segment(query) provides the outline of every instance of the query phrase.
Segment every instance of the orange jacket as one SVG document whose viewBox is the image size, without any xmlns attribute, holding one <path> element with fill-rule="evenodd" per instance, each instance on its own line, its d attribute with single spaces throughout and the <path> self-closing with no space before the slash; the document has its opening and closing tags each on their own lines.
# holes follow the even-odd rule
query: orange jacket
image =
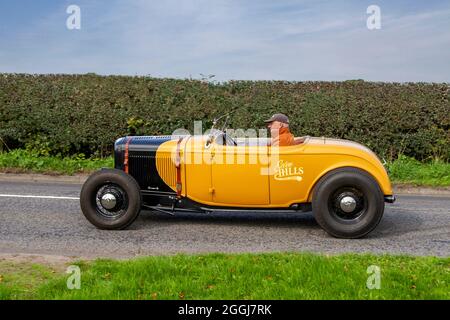
<svg viewBox="0 0 450 320">
<path fill-rule="evenodd" d="M 272 137 L 271 144 L 271 146 L 289 146 L 294 144 L 294 135 L 290 133 L 289 128 L 283 127 L 284 128 L 280 128 L 277 136 Z"/>
</svg>

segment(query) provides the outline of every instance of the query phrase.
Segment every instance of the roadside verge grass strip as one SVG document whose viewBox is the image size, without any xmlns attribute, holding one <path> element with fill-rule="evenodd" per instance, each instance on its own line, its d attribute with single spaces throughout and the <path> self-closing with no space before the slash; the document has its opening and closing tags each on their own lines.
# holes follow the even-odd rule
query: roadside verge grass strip
<svg viewBox="0 0 450 320">
<path fill-rule="evenodd" d="M 76 173 L 86 173 L 94 171 L 104 167 L 113 167 L 113 157 L 109 157 L 102 159 L 86 159 L 81 156 L 66 157 L 48 156 L 40 156 L 22 149 L 17 149 L 10 152 L 0 152 L 0 169 L 5 172 L 14 172 L 62 174 L 72 175 Z"/>
<path fill-rule="evenodd" d="M 450 258 L 396 256 L 384 255 L 380 256 L 353 254 L 330 256 L 305 253 L 269 253 L 267 254 L 217 254 L 193 255 L 155 256 L 122 261 L 100 260 L 81 264 L 81 290 L 68 290 L 66 286 L 67 276 L 58 275 L 44 281 L 34 291 L 33 298 L 44 299 L 229 299 L 450 299 Z M 372 265 L 380 266 L 380 289 L 368 290 L 367 285 L 368 274 L 367 268 Z"/>
</svg>

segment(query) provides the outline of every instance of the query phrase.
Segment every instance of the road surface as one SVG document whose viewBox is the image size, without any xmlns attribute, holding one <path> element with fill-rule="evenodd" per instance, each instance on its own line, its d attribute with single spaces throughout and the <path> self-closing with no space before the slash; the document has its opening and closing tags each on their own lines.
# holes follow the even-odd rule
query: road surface
<svg viewBox="0 0 450 320">
<path fill-rule="evenodd" d="M 89 258 L 102 257 L 122 258 L 140 255 L 217 252 L 252 252 L 303 251 L 329 253 L 358 252 L 421 255 L 450 256 L 450 196 L 399 195 L 396 204 L 386 204 L 385 214 L 379 226 L 365 238 L 354 240 L 335 239 L 324 232 L 316 223 L 311 213 L 242 213 L 238 212 L 218 213 L 208 215 L 185 213 L 174 216 L 148 211 L 142 211 L 139 218 L 127 230 L 115 231 L 98 230 L 85 219 L 81 212 L 78 199 L 81 185 L 73 183 L 37 182 L 14 182 L 0 181 L 0 254 L 39 254 Z"/>
</svg>

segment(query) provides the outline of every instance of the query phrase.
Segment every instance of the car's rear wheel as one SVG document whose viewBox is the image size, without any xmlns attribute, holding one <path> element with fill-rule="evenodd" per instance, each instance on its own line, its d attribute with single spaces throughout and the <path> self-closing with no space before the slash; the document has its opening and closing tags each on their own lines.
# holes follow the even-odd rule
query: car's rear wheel
<svg viewBox="0 0 450 320">
<path fill-rule="evenodd" d="M 323 229 L 333 236 L 341 238 L 359 238 L 365 236 L 370 232 L 379 224 L 384 212 L 384 198 L 379 186 L 374 178 L 364 171 L 354 168 L 340 168 L 329 173 L 320 179 L 315 188 L 313 195 L 312 209 L 316 220 Z"/>
<path fill-rule="evenodd" d="M 92 224 L 101 229 L 123 229 L 130 225 L 138 216 L 141 208 L 142 201 L 139 186 L 135 179 L 121 170 L 113 169 L 103 169 L 91 175 L 83 185 L 80 196 L 80 203 L 83 214 Z"/>
</svg>

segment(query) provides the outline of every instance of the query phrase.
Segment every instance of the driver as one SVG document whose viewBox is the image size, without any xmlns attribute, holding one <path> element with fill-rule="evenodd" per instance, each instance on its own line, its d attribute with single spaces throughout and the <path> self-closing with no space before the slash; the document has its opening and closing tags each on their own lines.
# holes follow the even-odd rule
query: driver
<svg viewBox="0 0 450 320">
<path fill-rule="evenodd" d="M 289 119 L 286 115 L 279 113 L 275 114 L 269 119 L 265 121 L 269 130 L 271 134 L 271 141 L 268 145 L 275 146 L 288 146 L 300 143 L 302 143 L 304 139 L 297 141 L 294 137 L 294 135 L 290 132 L 289 127 Z"/>
</svg>

